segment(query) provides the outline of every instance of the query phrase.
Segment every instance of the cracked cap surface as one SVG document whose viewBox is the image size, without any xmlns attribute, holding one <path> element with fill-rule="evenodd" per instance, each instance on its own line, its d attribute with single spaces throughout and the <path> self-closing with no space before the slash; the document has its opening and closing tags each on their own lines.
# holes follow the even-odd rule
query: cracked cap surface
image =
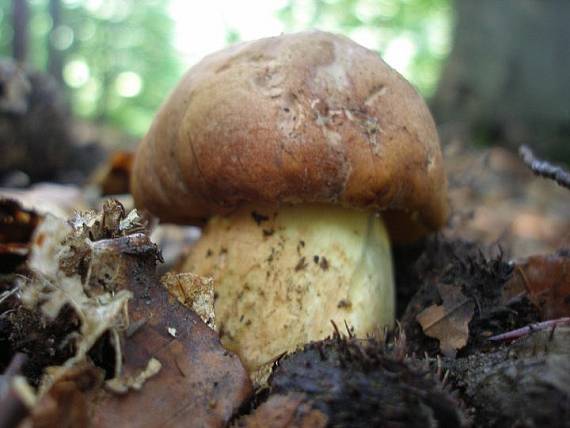
<svg viewBox="0 0 570 428">
<path fill-rule="evenodd" d="M 382 211 L 392 238 L 401 242 L 410 241 L 441 227 L 447 219 L 447 186 L 439 140 L 431 114 L 422 98 L 407 81 L 385 63 L 378 55 L 345 37 L 317 31 L 313 31 L 262 39 L 235 45 L 208 56 L 188 71 L 158 113 L 148 133 L 138 148 L 132 181 L 132 192 L 138 207 L 146 208 L 165 221 L 200 225 L 211 216 L 228 214 L 246 204 L 271 204 L 328 203 L 359 209 L 371 209 Z"/>
</svg>

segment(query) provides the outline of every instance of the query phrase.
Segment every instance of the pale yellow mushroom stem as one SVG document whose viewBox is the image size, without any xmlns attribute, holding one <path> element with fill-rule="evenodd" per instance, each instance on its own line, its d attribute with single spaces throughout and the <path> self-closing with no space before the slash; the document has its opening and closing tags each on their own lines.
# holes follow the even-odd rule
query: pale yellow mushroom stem
<svg viewBox="0 0 570 428">
<path fill-rule="evenodd" d="M 362 337 L 379 332 L 393 322 L 395 309 L 393 271 L 389 239 L 381 217 L 373 213 L 332 206 L 306 204 L 277 208 L 254 206 L 244 208 L 227 217 L 212 217 L 182 269 L 214 278 L 216 323 L 223 343 L 228 349 L 237 353 L 250 371 L 256 370 L 286 352 L 292 351 L 303 344 L 329 336 L 333 331 L 331 320 L 344 329 L 345 322 L 356 336 Z"/>
</svg>

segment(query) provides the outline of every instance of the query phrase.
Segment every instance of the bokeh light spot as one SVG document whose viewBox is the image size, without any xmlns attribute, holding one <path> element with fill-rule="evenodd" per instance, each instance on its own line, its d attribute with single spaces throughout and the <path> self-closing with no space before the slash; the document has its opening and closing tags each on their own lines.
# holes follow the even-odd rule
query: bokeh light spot
<svg viewBox="0 0 570 428">
<path fill-rule="evenodd" d="M 73 88 L 78 88 L 82 86 L 87 83 L 90 77 L 90 72 L 89 68 L 87 64 L 84 60 L 79 59 L 68 62 L 64 68 L 63 73 L 64 80 L 66 84 Z"/>
<path fill-rule="evenodd" d="M 143 84 L 141 77 L 136 73 L 131 71 L 127 71 L 119 74 L 116 79 L 115 83 L 116 91 L 120 96 L 128 98 L 137 96 L 141 92 Z"/>
</svg>

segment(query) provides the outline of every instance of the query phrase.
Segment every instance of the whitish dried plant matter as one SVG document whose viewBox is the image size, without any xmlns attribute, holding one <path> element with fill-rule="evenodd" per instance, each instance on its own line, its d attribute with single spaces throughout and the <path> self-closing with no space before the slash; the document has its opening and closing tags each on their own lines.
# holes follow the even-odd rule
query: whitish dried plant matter
<svg viewBox="0 0 570 428">
<path fill-rule="evenodd" d="M 50 371 L 43 380 L 44 391 L 69 369 L 86 358 L 87 353 L 106 332 L 110 332 L 112 345 L 115 351 L 115 378 L 121 374 L 121 355 L 120 336 L 129 326 L 127 303 L 132 296 L 122 277 L 124 254 L 153 246 L 145 235 L 139 232 L 144 228 L 142 220 L 134 210 L 127 216 L 119 203 L 107 202 L 100 212 L 89 212 L 78 214 L 68 222 L 48 214 L 36 229 L 32 241 L 28 265 L 31 272 L 30 277 L 21 280 L 22 302 L 31 309 L 39 307 L 44 316 L 52 320 L 56 318 L 64 306 L 70 306 L 80 322 L 80 328 L 67 339 L 75 342 L 76 353 L 60 367 Z"/>
</svg>

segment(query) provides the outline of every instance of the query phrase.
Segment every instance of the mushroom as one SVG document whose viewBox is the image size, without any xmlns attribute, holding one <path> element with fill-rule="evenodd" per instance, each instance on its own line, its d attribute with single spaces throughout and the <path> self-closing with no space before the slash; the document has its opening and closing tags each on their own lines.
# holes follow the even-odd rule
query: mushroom
<svg viewBox="0 0 570 428">
<path fill-rule="evenodd" d="M 203 233 L 184 263 L 182 270 L 215 278 L 215 319 L 223 345 L 239 355 L 251 372 L 303 344 L 326 337 L 332 332 L 331 320 L 359 337 L 374 334 L 393 322 L 395 299 L 390 240 L 405 244 L 441 227 L 447 219 L 447 186 L 437 132 L 425 102 L 412 86 L 373 52 L 342 36 L 312 31 L 241 43 L 208 56 L 189 70 L 159 112 L 136 154 L 132 186 L 136 206 L 148 209 L 163 221 L 204 225 Z"/>
</svg>

